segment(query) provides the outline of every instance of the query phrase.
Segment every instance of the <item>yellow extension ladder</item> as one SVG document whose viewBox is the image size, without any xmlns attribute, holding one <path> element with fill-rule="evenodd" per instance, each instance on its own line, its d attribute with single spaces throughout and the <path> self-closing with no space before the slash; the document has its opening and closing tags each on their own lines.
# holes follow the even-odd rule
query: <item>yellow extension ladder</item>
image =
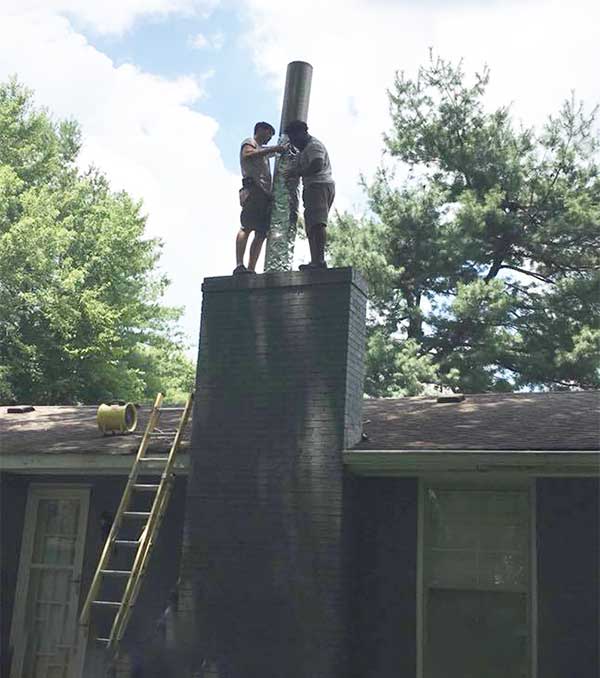
<svg viewBox="0 0 600 678">
<path fill-rule="evenodd" d="M 123 637 L 140 589 L 150 556 L 174 483 L 174 466 L 178 450 L 191 413 L 193 397 L 190 393 L 184 408 L 161 408 L 164 396 L 159 393 L 156 398 L 121 500 L 116 513 L 80 616 L 80 625 L 89 626 L 91 610 L 95 607 L 108 609 L 115 614 L 107 637 L 97 637 L 113 655 L 117 654 L 118 646 Z M 118 579 L 126 581 L 118 600 L 102 600 L 97 598 L 106 579 Z M 175 430 L 166 431 L 159 428 L 161 412 L 177 411 L 182 413 Z M 148 447 L 153 438 L 172 440 L 168 456 L 147 454 Z M 126 569 L 111 569 L 111 562 L 116 555 L 117 549 L 127 549 L 131 555 L 132 565 Z M 150 510 L 132 510 L 135 499 L 140 493 L 149 493 L 154 496 Z M 131 525 L 143 520 L 140 536 L 135 539 L 119 538 L 121 532 L 131 529 Z M 137 482 L 139 477 L 160 476 L 160 480 L 151 484 Z"/>
</svg>

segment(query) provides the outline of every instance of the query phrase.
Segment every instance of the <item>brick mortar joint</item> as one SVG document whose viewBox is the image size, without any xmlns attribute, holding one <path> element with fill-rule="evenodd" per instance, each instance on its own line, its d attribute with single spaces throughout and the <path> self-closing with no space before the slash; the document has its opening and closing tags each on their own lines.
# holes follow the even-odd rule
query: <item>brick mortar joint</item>
<svg viewBox="0 0 600 678">
<path fill-rule="evenodd" d="M 291 282 L 287 284 L 269 285 L 265 284 L 244 286 L 240 285 L 229 285 L 218 288 L 218 283 L 207 283 L 206 280 L 213 280 L 208 277 L 202 285 L 202 291 L 204 295 L 221 294 L 230 294 L 242 292 L 246 294 L 259 291 L 262 292 L 267 292 L 275 290 L 309 290 L 313 288 L 327 286 L 337 287 L 341 290 L 349 289 L 354 290 L 362 297 L 358 303 L 362 304 L 368 302 L 368 292 L 367 285 L 363 278 L 357 279 L 353 276 L 351 279 L 343 280 L 317 280 L 306 283 L 295 283 Z M 229 280 L 229 278 L 224 278 L 224 280 Z"/>
</svg>

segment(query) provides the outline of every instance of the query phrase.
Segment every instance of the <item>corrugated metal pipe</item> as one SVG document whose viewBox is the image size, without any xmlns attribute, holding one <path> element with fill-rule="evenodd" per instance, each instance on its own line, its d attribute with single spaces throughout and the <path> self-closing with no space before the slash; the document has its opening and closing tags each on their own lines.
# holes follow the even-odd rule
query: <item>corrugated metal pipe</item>
<svg viewBox="0 0 600 678">
<path fill-rule="evenodd" d="M 291 151 L 286 151 L 279 156 L 275 164 L 273 188 L 273 206 L 271 218 L 271 226 L 266 246 L 265 271 L 286 271 L 292 269 L 299 208 L 299 179 L 286 180 L 285 175 L 287 169 L 294 160 Z M 291 120 L 301 120 L 307 122 L 313 68 L 308 62 L 295 61 L 288 64 L 285 85 L 279 136 L 279 144 L 285 144 L 289 141 L 283 131 Z"/>
</svg>

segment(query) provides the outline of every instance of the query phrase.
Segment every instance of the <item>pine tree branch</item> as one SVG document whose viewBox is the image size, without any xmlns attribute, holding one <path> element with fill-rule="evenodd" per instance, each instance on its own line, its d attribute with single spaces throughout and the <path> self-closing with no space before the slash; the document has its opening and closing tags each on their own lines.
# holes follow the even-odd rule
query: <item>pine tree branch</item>
<svg viewBox="0 0 600 678">
<path fill-rule="evenodd" d="M 507 269 L 515 271 L 534 278 L 543 282 L 554 285 L 557 283 L 550 278 L 534 272 L 512 265 L 505 264 L 500 267 L 503 269 Z"/>
</svg>

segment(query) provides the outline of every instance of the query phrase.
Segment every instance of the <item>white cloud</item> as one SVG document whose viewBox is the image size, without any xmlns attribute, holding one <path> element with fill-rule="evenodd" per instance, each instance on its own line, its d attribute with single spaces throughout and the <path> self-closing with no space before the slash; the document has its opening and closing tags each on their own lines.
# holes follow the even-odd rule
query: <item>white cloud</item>
<svg viewBox="0 0 600 678">
<path fill-rule="evenodd" d="M 2 0 L 1 14 L 21 16 L 30 12 L 43 12 L 49 15 L 59 15 L 71 17 L 100 33 L 122 33 L 131 27 L 136 20 L 142 16 L 164 17 L 170 14 L 182 14 L 208 16 L 218 4 L 220 0 L 30 0 Z"/>
<path fill-rule="evenodd" d="M 595 0 L 574 0 L 566 5 L 558 0 L 523 0 L 501 3 L 454 1 L 417 3 L 362 0 L 306 0 L 302 3 L 274 3 L 269 0 L 245 0 L 246 13 L 245 25 L 250 26 L 246 40 L 261 75 L 266 78 L 277 92 L 282 90 L 287 62 L 298 59 L 312 62 L 314 70 L 309 120 L 312 132 L 328 145 L 337 182 L 337 206 L 344 208 L 360 200 L 357 182 L 360 172 L 371 174 L 381 159 L 382 133 L 390 127 L 386 90 L 392 86 L 395 70 L 403 70 L 411 77 L 428 58 L 428 50 L 455 61 L 464 57 L 467 72 L 479 71 L 486 62 L 492 70 L 488 102 L 491 107 L 514 102 L 513 112 L 527 124 L 541 124 L 548 113 L 555 113 L 573 88 L 591 107 L 600 101 L 600 81 L 597 76 L 598 46 L 600 42 L 600 4 Z"/>
<path fill-rule="evenodd" d="M 222 32 L 217 32 L 208 37 L 202 33 L 198 33 L 190 37 L 188 41 L 190 47 L 197 49 L 212 49 L 216 51 L 221 50 L 224 44 L 225 37 Z"/>
<path fill-rule="evenodd" d="M 117 67 L 76 32 L 66 18 L 45 13 L 31 13 L 26 16 L 4 16 L 0 22 L 0 81 L 15 72 L 20 80 L 35 90 L 37 103 L 46 106 L 58 117 L 76 118 L 83 126 L 82 165 L 94 164 L 107 174 L 115 190 L 125 189 L 136 198 L 142 198 L 148 218 L 148 234 L 162 237 L 165 243 L 162 266 L 173 281 L 166 298 L 168 303 L 186 305 L 185 328 L 193 341 L 197 339 L 202 280 L 204 276 L 224 274 L 223 266 L 233 267 L 233 241 L 240 214 L 236 205 L 238 177 L 226 170 L 214 139 L 219 124 L 213 119 L 190 108 L 203 94 L 203 81 L 189 76 L 168 79 L 145 73 L 131 63 Z"/>
<path fill-rule="evenodd" d="M 196 49 L 203 49 L 210 46 L 209 41 L 205 35 L 201 33 L 197 33 L 195 36 L 191 36 L 189 42 L 190 46 Z"/>
</svg>

